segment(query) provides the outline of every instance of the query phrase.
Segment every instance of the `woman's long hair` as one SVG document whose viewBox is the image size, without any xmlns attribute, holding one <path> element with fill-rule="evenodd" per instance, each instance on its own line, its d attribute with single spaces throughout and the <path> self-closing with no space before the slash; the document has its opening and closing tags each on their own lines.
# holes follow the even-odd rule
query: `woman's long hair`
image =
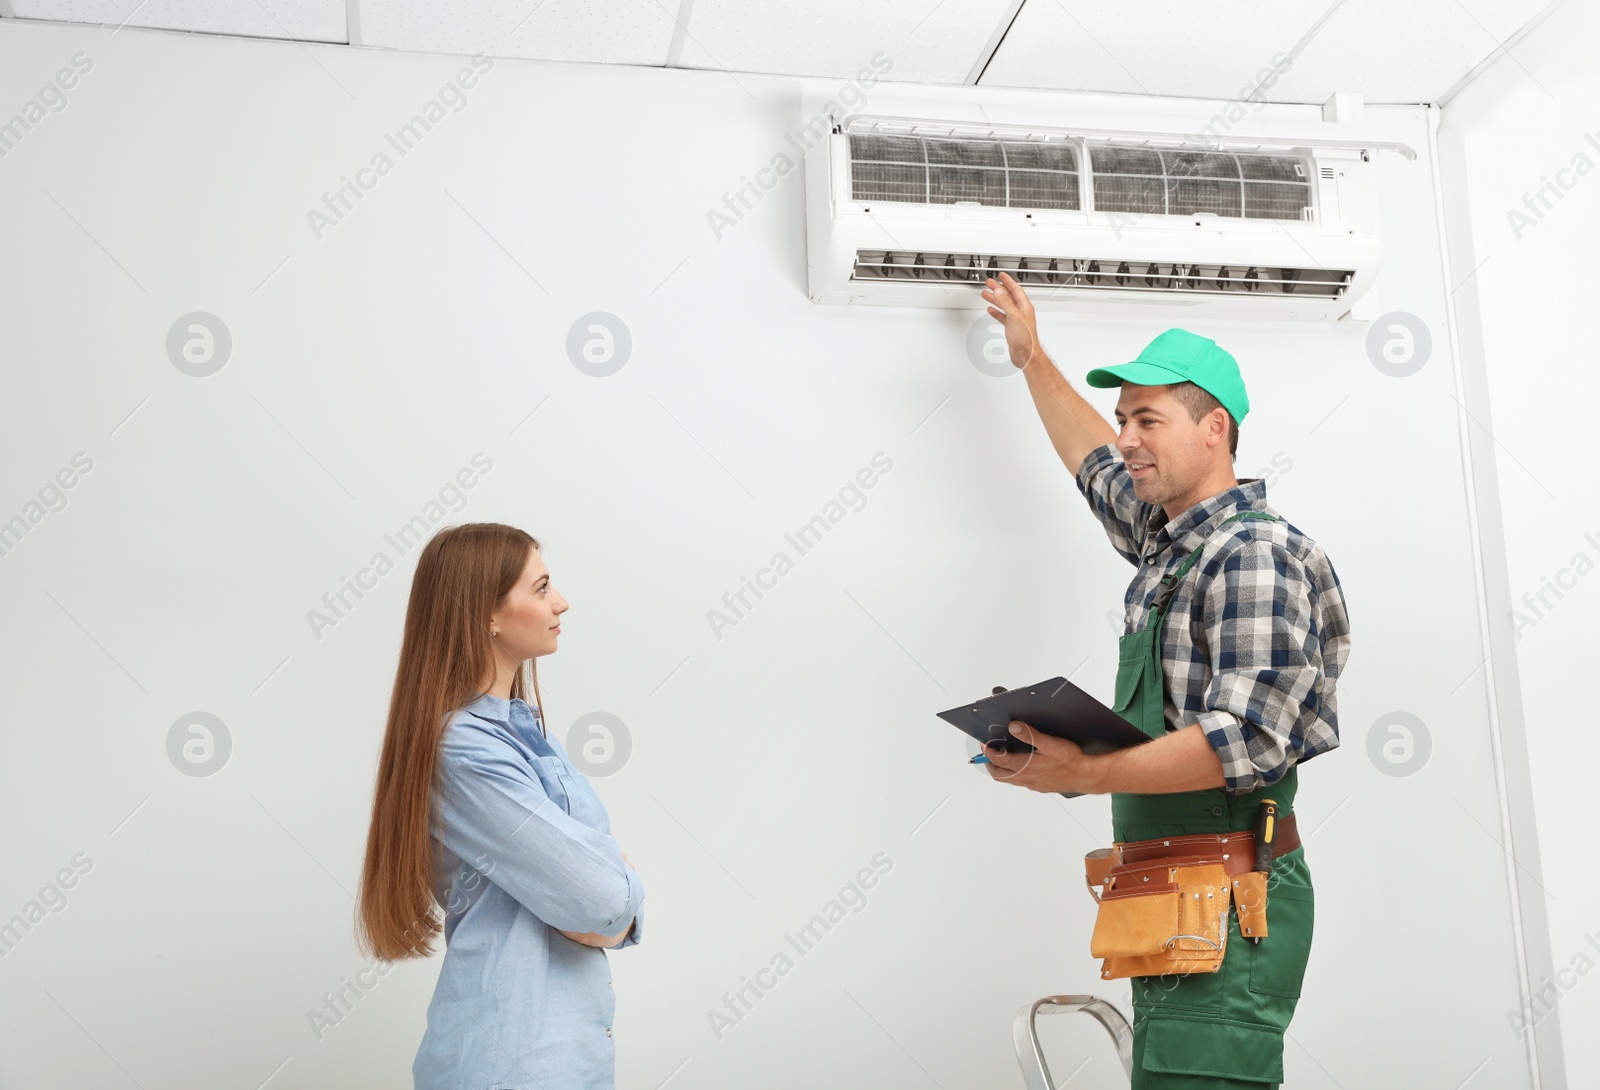
<svg viewBox="0 0 1600 1090">
<path fill-rule="evenodd" d="M 470 702 L 494 672 L 494 650 L 489 632 L 490 615 L 518 582 L 538 541 L 520 529 L 497 523 L 471 523 L 442 529 L 422 549 L 413 578 L 376 781 L 357 915 L 357 943 L 363 954 L 387 961 L 428 956 L 441 929 L 434 890 L 435 862 L 430 824 L 439 750 L 453 713 Z M 542 718 L 536 672 L 525 665 L 513 677 L 511 697 L 525 699 L 530 685 Z"/>
</svg>

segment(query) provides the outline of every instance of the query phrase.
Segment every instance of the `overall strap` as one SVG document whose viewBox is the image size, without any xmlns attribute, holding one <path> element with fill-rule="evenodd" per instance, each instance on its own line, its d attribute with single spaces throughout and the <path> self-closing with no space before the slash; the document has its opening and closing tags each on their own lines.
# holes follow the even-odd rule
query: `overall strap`
<svg viewBox="0 0 1600 1090">
<path fill-rule="evenodd" d="M 1159 618 L 1167 608 L 1178 584 L 1200 557 L 1204 546 L 1204 541 L 1192 550 L 1177 570 L 1163 576 L 1152 604 L 1152 613 Z M 1220 523 L 1219 527 L 1238 520 L 1247 519 L 1276 520 L 1277 516 L 1263 512 L 1245 511 L 1234 514 Z"/>
</svg>

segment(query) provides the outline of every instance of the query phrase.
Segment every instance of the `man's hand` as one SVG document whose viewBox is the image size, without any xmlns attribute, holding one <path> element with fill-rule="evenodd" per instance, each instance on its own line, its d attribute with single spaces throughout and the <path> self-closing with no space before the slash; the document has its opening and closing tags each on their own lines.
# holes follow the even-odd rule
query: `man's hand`
<svg viewBox="0 0 1600 1090">
<path fill-rule="evenodd" d="M 1035 311 L 1022 286 L 1008 272 L 1000 271 L 1000 279 L 987 278 L 982 297 L 989 305 L 988 314 L 1000 322 L 1004 329 L 1011 361 L 1018 369 L 1025 369 L 1032 361 L 1038 348 L 1038 341 Z"/>
<path fill-rule="evenodd" d="M 1219 756 L 1208 741 L 1204 730 L 1197 722 L 1142 744 L 1089 756 L 1075 743 L 1034 731 L 1026 724 L 1014 720 L 1010 725 L 1014 736 L 1037 747 L 1034 753 L 1013 754 L 985 746 L 991 778 L 1043 792 L 1075 791 L 1090 794 L 1114 792 L 1152 794 L 1183 792 L 1224 787 L 1227 783 Z"/>
<path fill-rule="evenodd" d="M 988 278 L 982 296 L 989 305 L 988 314 L 1003 325 L 1011 361 L 1025 376 L 1031 396 L 1054 449 L 1070 472 L 1077 474 L 1084 458 L 1094 449 L 1117 440 L 1117 431 L 1064 378 L 1039 343 L 1035 310 L 1021 284 L 1007 272 L 1001 271 L 998 279 Z"/>
<path fill-rule="evenodd" d="M 1010 753 L 987 745 L 983 748 L 989 760 L 988 771 L 993 779 L 1042 792 L 1099 792 L 1100 759 L 1085 754 L 1082 748 L 1072 741 L 1036 732 L 1028 724 L 1012 720 L 1010 727 L 1013 736 L 1036 747 L 1034 753 Z"/>
</svg>

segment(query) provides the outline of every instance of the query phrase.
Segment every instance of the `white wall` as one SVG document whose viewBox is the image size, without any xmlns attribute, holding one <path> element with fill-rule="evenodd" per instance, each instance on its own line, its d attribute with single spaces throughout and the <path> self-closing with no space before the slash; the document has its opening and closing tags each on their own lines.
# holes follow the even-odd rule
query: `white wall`
<svg viewBox="0 0 1600 1090">
<path fill-rule="evenodd" d="M 803 190 L 794 170 L 718 241 L 706 213 L 779 152 L 800 120 L 796 80 L 502 61 L 320 241 L 306 216 L 465 64 L 452 58 L 5 21 L 0 27 L 0 116 L 20 107 L 79 52 L 94 68 L 0 163 L 8 242 L 0 283 L 12 394 L 1 405 L 0 518 L 18 514 L 81 451 L 93 466 L 0 564 L 7 716 L 0 762 L 0 921 L 20 911 L 80 852 L 93 868 L 0 962 L 0 1086 L 405 1086 L 438 963 L 401 965 L 319 1041 L 307 1013 L 362 966 L 351 939 L 352 898 L 412 561 L 385 541 L 480 451 L 494 464 L 441 520 L 509 520 L 541 538 L 555 581 L 572 603 L 560 653 L 542 663 L 553 730 L 600 709 L 626 723 L 633 755 L 597 785 L 649 890 L 647 942 L 614 957 L 620 1086 L 1018 1086 L 1008 1020 L 1025 1001 L 1049 993 L 1129 994 L 1099 982 L 1080 856 L 1110 839 L 1107 800 L 1040 797 L 988 782 L 935 710 L 1061 671 L 1108 697 L 1116 659 L 1111 626 L 1128 574 L 1044 439 L 1020 377 L 988 378 L 965 355 L 972 313 L 815 307 L 805 298 Z M 1297 806 L 1318 891 L 1316 947 L 1286 1056 L 1289 1086 L 1530 1085 L 1504 1012 L 1519 1006 L 1472 548 L 1425 110 L 1385 107 L 1368 118 L 1422 151 L 1417 162 L 1379 156 L 1387 259 L 1374 302 L 1419 316 L 1436 334 L 1433 358 L 1401 379 L 1371 364 L 1364 326 L 1195 322 L 1242 360 L 1254 404 L 1240 443 L 1241 475 L 1279 464 L 1270 501 L 1329 550 L 1350 599 L 1355 645 L 1340 696 L 1344 746 L 1306 766 Z M 879 88 L 872 109 L 1045 117 L 1085 126 L 1202 125 L 1223 105 L 1127 97 Z M 893 863 L 868 900 L 718 1041 L 706 1015 L 879 853 Z M 894 463 L 856 510 L 719 641 L 706 616 L 881 451 Z M 1043 337 L 1070 377 L 1134 354 L 1170 321 L 1048 315 Z M 591 379 L 568 362 L 568 328 L 594 310 L 625 322 L 633 353 L 619 374 Z M 227 323 L 233 355 L 208 379 L 181 374 L 165 349 L 174 321 L 199 310 Z M 182 775 L 167 754 L 169 730 L 197 709 L 221 717 L 233 751 L 213 776 Z M 1091 1089 L 1122 1082 L 1107 1041 L 1089 1026 L 1056 1026 L 1057 1073 Z M 1426 723 L 1432 754 L 1412 775 L 1387 775 L 1368 751 L 1375 724 L 1397 711 Z M 319 640 L 306 614 L 380 550 L 399 563 Z M 1260 115 L 1316 123 L 1316 108 L 1271 107 Z"/>
<path fill-rule="evenodd" d="M 1445 106 L 1439 139 L 1449 188 L 1453 266 L 1466 349 L 1482 360 L 1488 404 L 1474 429 L 1500 483 L 1507 594 L 1495 611 L 1518 675 L 1542 857 L 1541 886 L 1530 890 L 1530 907 L 1547 915 L 1553 971 L 1533 1009 L 1544 1027 L 1559 1021 L 1571 1087 L 1600 1085 L 1600 1044 L 1586 1028 L 1600 1023 L 1600 986 L 1591 970 L 1600 963 L 1600 881 L 1594 870 L 1593 770 L 1600 761 L 1600 733 L 1586 675 L 1595 644 L 1593 621 L 1600 599 L 1600 488 L 1594 481 L 1600 446 L 1590 415 L 1600 395 L 1593 335 L 1592 283 L 1583 272 L 1600 242 L 1600 75 L 1593 61 L 1600 44 L 1600 15 L 1591 4 L 1563 4 Z"/>
</svg>

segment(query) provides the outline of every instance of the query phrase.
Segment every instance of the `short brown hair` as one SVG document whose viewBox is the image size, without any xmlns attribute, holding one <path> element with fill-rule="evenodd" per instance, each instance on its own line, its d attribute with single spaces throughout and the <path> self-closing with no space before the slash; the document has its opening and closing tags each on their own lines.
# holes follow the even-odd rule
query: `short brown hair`
<svg viewBox="0 0 1600 1090">
<path fill-rule="evenodd" d="M 1223 408 L 1228 418 L 1228 439 L 1230 458 L 1236 459 L 1238 436 L 1238 426 L 1231 413 L 1211 394 L 1191 381 L 1186 381 L 1171 385 L 1170 391 L 1175 398 L 1183 404 L 1194 422 L 1198 423 L 1214 409 Z"/>
</svg>

